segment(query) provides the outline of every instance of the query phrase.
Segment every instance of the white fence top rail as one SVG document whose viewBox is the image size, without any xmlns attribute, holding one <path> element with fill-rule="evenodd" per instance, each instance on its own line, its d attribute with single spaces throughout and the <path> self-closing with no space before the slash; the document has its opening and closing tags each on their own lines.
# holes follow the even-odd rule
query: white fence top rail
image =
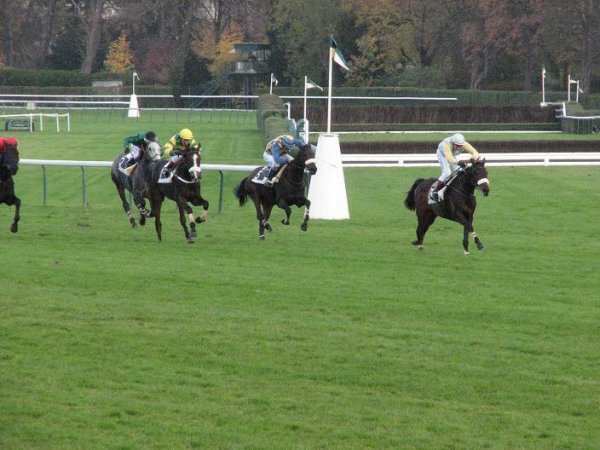
<svg viewBox="0 0 600 450">
<path fill-rule="evenodd" d="M 54 160 L 32 159 L 20 159 L 20 165 L 37 166 L 52 166 L 75 167 L 111 167 L 114 161 L 105 161 L 91 160 L 87 161 L 67 160 Z M 207 170 L 236 171 L 251 171 L 260 165 L 237 165 L 215 164 L 202 164 L 202 169 Z"/>
<path fill-rule="evenodd" d="M 481 154 L 485 157 L 487 166 L 593 166 L 600 165 L 600 152 L 579 153 L 493 153 Z M 436 154 L 342 154 L 342 162 L 345 168 L 356 167 L 434 167 L 439 165 Z M 60 166 L 83 167 L 111 167 L 113 162 L 109 161 L 44 160 L 40 159 L 22 159 L 19 164 L 33 166 Z M 202 164 L 204 170 L 249 172 L 260 165 Z"/>
<path fill-rule="evenodd" d="M 600 152 L 557 153 L 487 153 L 480 155 L 486 158 L 486 166 L 591 166 L 600 165 Z M 344 167 L 426 167 L 439 165 L 436 154 L 341 154 Z"/>
</svg>

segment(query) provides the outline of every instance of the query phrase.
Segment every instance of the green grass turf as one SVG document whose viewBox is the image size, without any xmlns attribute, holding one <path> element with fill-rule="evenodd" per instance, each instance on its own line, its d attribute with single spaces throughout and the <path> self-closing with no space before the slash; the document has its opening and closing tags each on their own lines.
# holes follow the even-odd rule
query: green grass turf
<svg viewBox="0 0 600 450">
<path fill-rule="evenodd" d="M 310 221 L 308 233 L 299 231 L 301 210 L 294 209 L 291 227 L 280 225 L 261 243 L 252 207 L 238 207 L 230 191 L 243 174 L 226 173 L 226 199 L 223 214 L 211 213 L 193 246 L 185 243 L 174 206 L 163 207 L 163 244 L 157 244 L 151 220 L 146 228 L 130 229 L 105 169 L 89 169 L 88 207 L 81 208 L 80 169 L 51 168 L 49 206 L 41 207 L 39 167 L 20 167 L 16 189 L 24 201 L 19 234 L 7 231 L 13 210 L 0 205 L 0 248 L 4 268 L 0 304 L 0 448 L 529 448 L 583 449 L 600 447 L 598 327 L 600 316 L 598 269 L 598 168 L 490 168 L 491 195 L 479 200 L 474 227 L 488 248 L 463 257 L 459 225 L 439 219 L 427 234 L 423 254 L 410 246 L 417 219 L 401 203 L 415 177 L 437 175 L 437 168 L 346 169 L 350 221 Z M 121 136 L 140 127 L 113 121 L 94 126 L 84 122 L 58 139 L 50 131 L 22 137 L 23 158 L 108 159 L 119 150 Z M 213 163 L 260 163 L 261 139 L 250 122 L 246 125 L 200 124 L 194 127 Z M 208 171 L 203 177 L 203 192 L 216 208 L 218 176 Z M 172 122 L 165 129 L 181 127 L 184 123 Z"/>
</svg>

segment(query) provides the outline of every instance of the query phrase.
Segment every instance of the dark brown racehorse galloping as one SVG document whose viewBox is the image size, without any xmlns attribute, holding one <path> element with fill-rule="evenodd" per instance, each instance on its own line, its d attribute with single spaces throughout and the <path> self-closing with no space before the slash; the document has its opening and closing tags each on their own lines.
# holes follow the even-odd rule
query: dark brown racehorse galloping
<svg viewBox="0 0 600 450">
<path fill-rule="evenodd" d="M 418 222 L 416 231 L 417 239 L 411 243 L 423 251 L 423 241 L 425 234 L 437 216 L 460 223 L 464 227 L 463 240 L 464 254 L 469 254 L 469 234 L 473 239 L 479 251 L 485 247 L 475 232 L 472 224 L 476 203 L 474 192 L 477 187 L 482 190 L 484 196 L 488 195 L 490 190 L 487 170 L 485 166 L 485 160 L 481 159 L 477 161 L 470 160 L 465 169 L 459 173 L 451 184 L 447 186 L 443 201 L 433 204 L 428 203 L 430 189 L 435 179 L 425 180 L 421 178 L 417 179 L 407 194 L 404 204 L 408 209 L 416 211 Z"/>
<path fill-rule="evenodd" d="M 150 202 L 151 206 L 150 217 L 155 217 L 155 227 L 158 239 L 162 241 L 161 206 L 165 197 L 174 201 L 177 205 L 181 225 L 188 243 L 194 243 L 197 236 L 196 224 L 205 222 L 208 214 L 209 202 L 201 196 L 201 156 L 197 150 L 188 150 L 183 153 L 183 159 L 174 170 L 174 174 L 171 183 L 161 184 L 157 182 L 161 171 L 167 161 L 162 160 L 152 164 L 150 174 Z M 189 203 L 196 206 L 202 206 L 203 210 L 201 216 L 194 218 L 193 211 Z M 186 221 L 186 213 L 189 220 L 189 230 Z"/>
<path fill-rule="evenodd" d="M 263 168 L 258 167 L 247 177 L 242 180 L 234 189 L 234 194 L 238 199 L 240 206 L 244 205 L 249 197 L 253 200 L 259 224 L 259 236 L 260 240 L 265 240 L 265 230 L 272 231 L 269 221 L 272 209 L 275 205 L 285 210 L 286 217 L 281 221 L 285 225 L 290 225 L 291 205 L 295 205 L 299 207 L 305 206 L 304 220 L 301 225 L 301 230 L 306 231 L 308 226 L 310 205 L 310 200 L 306 199 L 304 174 L 305 168 L 311 175 L 316 173 L 315 152 L 313 147 L 308 144 L 299 147 L 299 152 L 283 173 L 279 181 L 272 187 L 252 182 L 253 177 Z"/>
<path fill-rule="evenodd" d="M 18 230 L 18 223 L 20 219 L 20 210 L 21 200 L 15 194 L 13 176 L 18 172 L 19 154 L 15 138 L 15 144 L 7 143 L 3 144 L 3 151 L 0 152 L 0 203 L 4 203 L 10 206 L 15 204 L 15 212 L 13 221 L 10 227 L 10 231 L 15 234 Z M 7 140 L 13 138 L 6 138 L 5 142 L 11 142 Z"/>
</svg>

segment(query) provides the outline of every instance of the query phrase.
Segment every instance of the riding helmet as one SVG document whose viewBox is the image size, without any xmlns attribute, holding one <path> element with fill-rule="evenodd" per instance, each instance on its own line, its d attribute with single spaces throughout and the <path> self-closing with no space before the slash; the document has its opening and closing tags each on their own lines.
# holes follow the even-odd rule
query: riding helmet
<svg viewBox="0 0 600 450">
<path fill-rule="evenodd" d="M 155 142 L 156 140 L 156 134 L 152 131 L 148 131 L 150 132 L 147 132 L 144 139 L 146 143 Z"/>
<path fill-rule="evenodd" d="M 194 137 L 192 131 L 186 128 L 185 128 L 181 130 L 179 134 L 180 138 L 186 140 L 190 140 L 194 139 Z"/>
</svg>

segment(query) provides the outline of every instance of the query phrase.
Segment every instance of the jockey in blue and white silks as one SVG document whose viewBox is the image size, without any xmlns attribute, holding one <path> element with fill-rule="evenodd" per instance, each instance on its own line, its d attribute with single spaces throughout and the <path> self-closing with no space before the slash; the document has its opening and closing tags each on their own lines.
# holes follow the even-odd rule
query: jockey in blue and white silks
<svg viewBox="0 0 600 450">
<path fill-rule="evenodd" d="M 270 169 L 267 182 L 264 184 L 271 186 L 279 181 L 280 174 L 272 180 L 270 179 L 275 175 L 282 164 L 289 164 L 294 158 L 289 153 L 291 149 L 297 146 L 304 145 L 304 140 L 300 139 L 296 139 L 290 135 L 281 135 L 268 142 L 265 150 L 263 154 L 263 158 L 266 164 L 269 165 Z"/>
<path fill-rule="evenodd" d="M 473 146 L 467 142 L 462 134 L 458 133 L 446 138 L 439 143 L 436 154 L 442 170 L 442 172 L 438 179 L 433 183 L 431 195 L 433 200 L 438 201 L 438 191 L 444 186 L 447 179 L 459 166 L 463 166 L 466 162 L 457 160 L 456 156 L 464 152 L 469 153 L 475 161 L 479 159 L 479 154 Z"/>
</svg>

